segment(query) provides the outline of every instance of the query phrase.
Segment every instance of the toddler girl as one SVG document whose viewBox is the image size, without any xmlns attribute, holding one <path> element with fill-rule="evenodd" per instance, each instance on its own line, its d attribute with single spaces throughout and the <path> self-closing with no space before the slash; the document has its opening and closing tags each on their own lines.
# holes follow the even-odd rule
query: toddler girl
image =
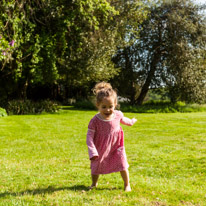
<svg viewBox="0 0 206 206">
<path fill-rule="evenodd" d="M 131 119 L 124 117 L 122 112 L 115 110 L 115 108 L 117 105 L 117 93 L 114 91 L 109 83 L 102 82 L 95 85 L 94 91 L 96 98 L 96 105 L 99 111 L 90 121 L 88 126 L 87 139 L 87 143 L 89 155 L 91 162 L 91 167 L 92 185 L 89 187 L 92 188 L 97 186 L 97 182 L 100 174 L 106 174 L 114 172 L 120 172 L 124 182 L 124 187 L 125 191 L 131 191 L 129 180 L 128 164 L 125 151 L 124 144 L 124 136 L 122 128 L 120 127 L 120 123 L 131 126 L 137 121 L 134 117 L 131 121 Z"/>
</svg>

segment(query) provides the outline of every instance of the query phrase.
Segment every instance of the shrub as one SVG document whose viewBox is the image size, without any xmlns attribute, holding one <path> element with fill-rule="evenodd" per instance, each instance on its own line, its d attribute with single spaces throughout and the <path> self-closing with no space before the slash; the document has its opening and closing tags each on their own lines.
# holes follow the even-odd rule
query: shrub
<svg viewBox="0 0 206 206">
<path fill-rule="evenodd" d="M 187 104 L 183 102 L 180 102 L 172 103 L 169 101 L 159 101 L 161 100 L 153 101 L 154 100 L 146 102 L 142 105 L 131 105 L 128 103 L 120 103 L 120 110 L 123 112 L 145 113 L 174 113 L 179 112 L 183 113 L 188 112 L 202 112 L 206 111 L 206 105 L 191 104 Z M 74 104 L 74 108 L 79 109 L 91 110 L 95 110 L 96 108 L 92 101 L 84 100 L 83 101 L 79 101 Z"/>
<path fill-rule="evenodd" d="M 186 106 L 186 103 L 184 102 L 178 101 L 173 105 L 177 107 L 181 107 Z"/>
<path fill-rule="evenodd" d="M 88 100 L 83 100 L 81 101 L 77 101 L 74 105 L 75 108 L 79 109 L 94 110 L 96 109 L 95 105 L 93 105 L 95 104 Z"/>
<path fill-rule="evenodd" d="M 0 107 L 0 117 L 8 116 L 7 115 L 7 114 L 6 110 Z"/>
<path fill-rule="evenodd" d="M 148 113 L 174 113 L 179 112 L 183 113 L 188 112 L 202 112 L 206 111 L 206 105 L 188 104 L 183 103 L 185 102 L 180 102 L 172 103 L 168 101 L 149 101 L 140 106 L 138 105 L 134 105 L 132 106 L 126 103 L 121 104 L 121 111 L 126 112 Z"/>
<path fill-rule="evenodd" d="M 43 100 L 36 102 L 29 100 L 13 100 L 8 102 L 7 108 L 6 108 L 9 115 L 14 115 L 31 114 L 39 114 L 43 112 L 57 112 L 58 110 L 58 104 L 55 102 L 48 100 Z"/>
</svg>

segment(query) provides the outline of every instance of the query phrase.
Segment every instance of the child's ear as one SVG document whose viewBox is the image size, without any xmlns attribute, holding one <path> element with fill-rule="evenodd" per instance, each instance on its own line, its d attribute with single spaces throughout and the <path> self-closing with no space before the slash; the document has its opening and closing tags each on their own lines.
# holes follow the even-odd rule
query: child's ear
<svg viewBox="0 0 206 206">
<path fill-rule="evenodd" d="M 116 104 L 115 109 L 119 110 L 120 109 L 120 105 L 118 104 Z"/>
<path fill-rule="evenodd" d="M 116 98 L 115 103 L 115 108 L 118 107 L 118 103 Z"/>
</svg>

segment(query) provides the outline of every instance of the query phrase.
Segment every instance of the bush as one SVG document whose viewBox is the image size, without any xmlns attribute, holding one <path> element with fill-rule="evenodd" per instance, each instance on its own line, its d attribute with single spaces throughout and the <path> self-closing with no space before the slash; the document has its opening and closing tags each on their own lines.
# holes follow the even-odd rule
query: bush
<svg viewBox="0 0 206 206">
<path fill-rule="evenodd" d="M 39 114 L 43 112 L 57 112 L 58 110 L 58 104 L 55 102 L 48 100 L 43 100 L 36 102 L 29 100 L 11 100 L 13 101 L 9 101 L 6 109 L 9 115 L 14 115 L 31 114 Z"/>
<path fill-rule="evenodd" d="M 86 100 L 81 100 L 83 101 L 78 101 L 74 104 L 73 104 L 75 108 L 80 109 L 91 110 L 95 110 L 96 108 L 94 104 L 95 103 L 90 102 L 92 101 Z"/>
<path fill-rule="evenodd" d="M 183 102 L 179 101 L 175 103 L 171 103 L 170 101 L 163 101 L 159 100 L 155 101 L 154 100 L 146 102 L 142 105 L 131 105 L 128 103 L 120 103 L 120 110 L 123 112 L 145 113 L 175 113 L 179 112 L 183 113 L 190 112 L 206 112 L 206 105 L 191 104 L 187 104 Z M 96 108 L 92 101 L 84 100 L 83 101 L 79 101 L 74 104 L 73 105 L 75 109 L 94 110 L 96 110 Z"/>
<path fill-rule="evenodd" d="M 151 101 L 147 102 L 142 105 L 138 106 L 139 105 L 134 105 L 132 106 L 128 104 L 121 104 L 121 110 L 124 112 L 130 112 L 147 113 L 174 113 L 179 112 L 183 113 L 190 112 L 205 112 L 206 110 L 206 105 L 188 104 L 181 102 L 172 103 L 168 101 Z"/>
<path fill-rule="evenodd" d="M 0 117 L 8 116 L 7 115 L 7 114 L 6 110 L 0 107 Z"/>
<path fill-rule="evenodd" d="M 179 101 L 175 103 L 174 106 L 178 107 L 182 107 L 186 106 L 186 103 L 184 102 Z"/>
</svg>

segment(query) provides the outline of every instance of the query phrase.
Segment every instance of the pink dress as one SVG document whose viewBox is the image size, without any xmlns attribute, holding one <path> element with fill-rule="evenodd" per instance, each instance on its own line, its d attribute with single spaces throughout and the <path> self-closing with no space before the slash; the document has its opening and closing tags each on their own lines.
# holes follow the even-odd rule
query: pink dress
<svg viewBox="0 0 206 206">
<path fill-rule="evenodd" d="M 115 110 L 113 118 L 110 120 L 102 120 L 97 113 L 91 120 L 88 127 L 87 138 L 87 143 L 89 155 L 90 160 L 94 155 L 99 157 L 95 160 L 91 160 L 91 174 L 106 174 L 126 170 L 129 166 L 128 164 L 124 146 L 124 134 L 122 129 L 120 123 L 131 126 L 137 121 L 134 119 L 131 120 L 123 116 L 122 112 Z"/>
</svg>

